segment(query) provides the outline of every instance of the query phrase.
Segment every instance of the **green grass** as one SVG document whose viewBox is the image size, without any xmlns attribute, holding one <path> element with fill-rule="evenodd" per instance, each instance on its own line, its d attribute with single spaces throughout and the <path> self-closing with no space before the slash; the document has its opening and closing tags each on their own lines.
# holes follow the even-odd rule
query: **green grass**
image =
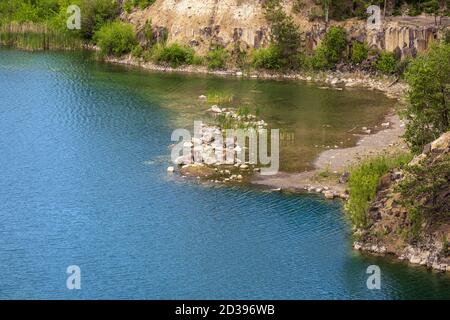
<svg viewBox="0 0 450 320">
<path fill-rule="evenodd" d="M 233 101 L 234 95 L 229 93 L 221 92 L 209 92 L 206 94 L 207 98 L 207 103 L 217 104 L 230 103 Z"/>
<path fill-rule="evenodd" d="M 412 157 L 409 153 L 400 153 L 395 155 L 384 155 L 364 160 L 360 163 L 350 169 L 350 174 L 348 183 L 349 191 L 349 200 L 345 207 L 347 213 L 352 223 L 355 228 L 366 228 L 368 223 L 368 211 L 370 204 L 375 198 L 378 184 L 381 177 L 392 169 L 401 167 L 410 161 Z"/>
</svg>

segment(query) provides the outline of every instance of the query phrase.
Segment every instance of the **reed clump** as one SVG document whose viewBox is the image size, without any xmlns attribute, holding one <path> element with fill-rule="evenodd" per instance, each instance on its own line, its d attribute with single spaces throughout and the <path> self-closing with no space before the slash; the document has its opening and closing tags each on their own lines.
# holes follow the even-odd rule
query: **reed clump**
<svg viewBox="0 0 450 320">
<path fill-rule="evenodd" d="M 50 27 L 45 23 L 24 22 L 20 23 L 16 22 L 8 22 L 0 25 L 0 45 L 15 47 L 24 50 L 34 51 L 49 50 L 53 50 L 57 49 L 62 50 L 75 50 L 83 47 L 83 42 L 77 35 L 69 32 L 63 32 Z"/>
</svg>

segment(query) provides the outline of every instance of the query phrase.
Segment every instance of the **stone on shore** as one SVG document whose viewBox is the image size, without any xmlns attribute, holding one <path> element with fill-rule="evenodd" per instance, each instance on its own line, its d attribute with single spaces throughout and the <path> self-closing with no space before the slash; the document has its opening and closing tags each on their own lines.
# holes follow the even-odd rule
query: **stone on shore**
<svg viewBox="0 0 450 320">
<path fill-rule="evenodd" d="M 211 108 L 211 111 L 215 113 L 222 113 L 222 109 L 218 106 L 217 105 L 213 105 Z"/>
<path fill-rule="evenodd" d="M 325 198 L 328 199 L 334 199 L 335 195 L 333 191 L 328 190 L 327 189 L 324 193 Z"/>
</svg>

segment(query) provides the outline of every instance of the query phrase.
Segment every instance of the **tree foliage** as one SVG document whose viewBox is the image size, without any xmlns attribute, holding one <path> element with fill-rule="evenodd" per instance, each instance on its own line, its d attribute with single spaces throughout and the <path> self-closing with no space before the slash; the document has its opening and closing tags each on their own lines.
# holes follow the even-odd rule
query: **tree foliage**
<svg viewBox="0 0 450 320">
<path fill-rule="evenodd" d="M 405 75 L 406 80 L 409 85 L 410 89 L 408 93 L 408 106 L 404 114 L 408 122 L 407 123 L 405 137 L 414 152 L 420 152 L 426 144 L 437 138 L 444 132 L 450 130 L 450 104 L 450 45 L 442 43 L 433 45 L 427 53 L 421 55 L 410 63 Z"/>
<path fill-rule="evenodd" d="M 299 67 L 299 61 L 298 56 L 301 51 L 304 42 L 302 33 L 300 31 L 298 26 L 294 22 L 291 16 L 287 15 L 280 4 L 280 0 L 268 0 L 264 6 L 266 18 L 271 27 L 271 41 L 273 46 L 275 47 L 279 54 L 280 64 L 283 68 L 295 69 Z"/>
<path fill-rule="evenodd" d="M 321 43 L 317 48 L 313 58 L 312 63 L 313 67 L 317 69 L 322 69 L 329 68 L 340 61 L 344 54 L 347 47 L 346 32 L 342 27 L 330 27 Z"/>
</svg>

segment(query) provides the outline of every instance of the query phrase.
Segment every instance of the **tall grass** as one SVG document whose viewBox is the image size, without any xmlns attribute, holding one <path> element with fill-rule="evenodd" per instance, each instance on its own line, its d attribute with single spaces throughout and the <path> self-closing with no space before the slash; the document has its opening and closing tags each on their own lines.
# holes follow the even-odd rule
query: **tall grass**
<svg viewBox="0 0 450 320">
<path fill-rule="evenodd" d="M 45 24 L 31 23 L 33 22 L 18 23 L 12 22 L 0 25 L 0 45 L 10 46 L 25 50 L 37 51 L 40 50 L 65 49 L 76 49 L 81 48 L 83 44 L 76 34 L 72 34 L 67 32 L 63 32 L 52 29 Z"/>
<path fill-rule="evenodd" d="M 208 103 L 217 104 L 230 103 L 233 101 L 234 97 L 234 95 L 230 93 L 222 92 L 209 92 L 205 95 L 207 96 L 207 101 Z"/>
<path fill-rule="evenodd" d="M 348 183 L 349 191 L 349 200 L 346 205 L 345 208 L 354 227 L 357 228 L 366 228 L 368 224 L 368 211 L 370 204 L 375 198 L 380 178 L 392 169 L 401 167 L 410 161 L 412 157 L 409 153 L 400 153 L 395 155 L 384 155 L 366 159 L 350 169 L 350 174 Z"/>
</svg>

